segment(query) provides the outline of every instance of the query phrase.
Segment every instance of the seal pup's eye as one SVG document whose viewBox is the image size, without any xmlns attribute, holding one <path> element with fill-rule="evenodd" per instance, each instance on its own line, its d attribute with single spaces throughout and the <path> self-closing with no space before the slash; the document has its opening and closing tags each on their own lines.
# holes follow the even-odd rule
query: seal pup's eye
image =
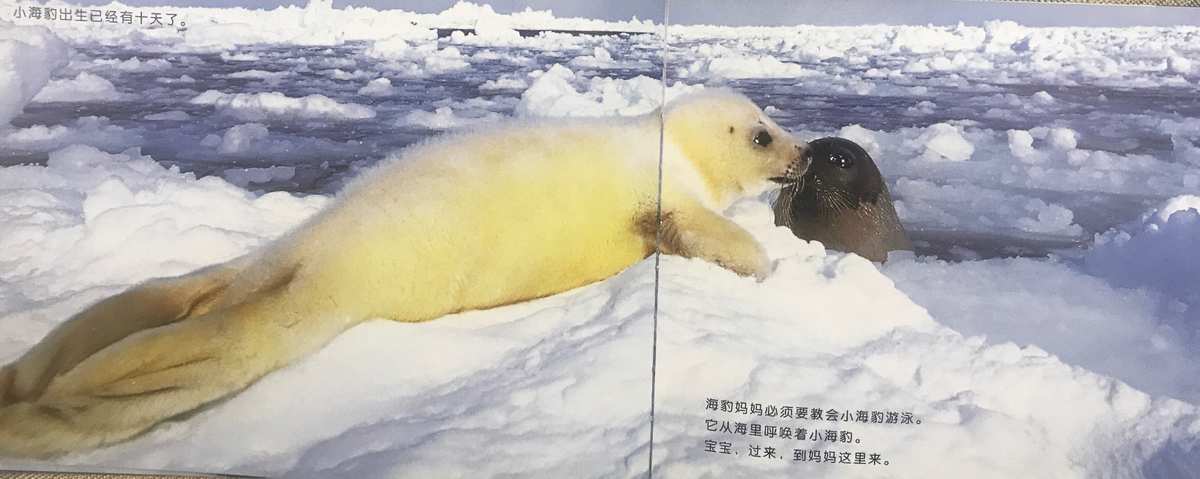
<svg viewBox="0 0 1200 479">
<path fill-rule="evenodd" d="M 772 143 L 773 139 L 769 133 L 764 130 L 760 130 L 755 134 L 753 138 L 753 142 L 757 145 L 761 147 L 767 147 Z"/>
<path fill-rule="evenodd" d="M 843 155 L 840 153 L 832 153 L 828 158 L 829 163 L 843 169 L 853 166 L 853 161 L 850 157 Z"/>
</svg>

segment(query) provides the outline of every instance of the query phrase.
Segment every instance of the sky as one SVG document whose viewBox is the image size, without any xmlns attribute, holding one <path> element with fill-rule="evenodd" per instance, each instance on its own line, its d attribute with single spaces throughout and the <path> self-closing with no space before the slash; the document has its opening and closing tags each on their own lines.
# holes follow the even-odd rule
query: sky
<svg viewBox="0 0 1200 479">
<path fill-rule="evenodd" d="M 1200 25 L 1200 8 L 1127 6 L 1055 5 L 1042 3 L 992 2 L 973 0 L 670 0 L 669 16 L 672 23 L 684 24 L 755 25 L 855 25 L 876 23 L 952 25 L 958 23 L 979 24 L 992 19 L 1011 20 L 1027 26 L 1131 26 Z M 505 13 L 532 8 L 536 10 L 552 10 L 558 17 L 582 17 L 609 20 L 627 20 L 634 17 L 662 22 L 664 0 L 475 0 L 490 5 L 498 12 Z M 304 4 L 304 0 L 293 1 L 283 0 L 250 1 L 246 0 L 124 0 L 126 4 L 134 6 L 185 6 L 270 8 L 281 5 Z M 334 0 L 335 8 L 350 5 L 431 13 L 442 11 L 458 0 Z M 106 4 L 110 1 L 78 0 L 70 3 L 89 5 Z"/>
</svg>

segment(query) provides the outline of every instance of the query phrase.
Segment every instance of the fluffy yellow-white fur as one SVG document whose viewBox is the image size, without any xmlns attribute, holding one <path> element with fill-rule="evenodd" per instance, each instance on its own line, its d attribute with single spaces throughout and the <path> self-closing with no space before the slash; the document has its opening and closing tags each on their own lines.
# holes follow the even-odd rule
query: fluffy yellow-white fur
<svg viewBox="0 0 1200 479">
<path fill-rule="evenodd" d="M 180 277 L 149 281 L 88 308 L 59 327 L 17 361 L 0 369 L 0 454 L 44 457 L 124 440 L 167 420 L 232 394 L 266 374 L 318 349 L 343 330 L 372 317 L 409 322 L 430 320 L 458 311 L 493 307 L 550 295 L 612 276 L 660 248 L 663 252 L 707 259 L 745 275 L 764 276 L 768 264 L 761 247 L 744 230 L 718 213 L 734 199 L 766 189 L 771 178 L 796 177 L 805 169 L 804 149 L 747 99 L 730 91 L 711 91 L 676 100 L 665 111 L 634 118 L 530 122 L 444 136 L 406 150 L 353 181 L 333 204 L 282 238 L 247 256 Z M 664 162 L 661 217 L 658 210 L 660 137 Z"/>
</svg>

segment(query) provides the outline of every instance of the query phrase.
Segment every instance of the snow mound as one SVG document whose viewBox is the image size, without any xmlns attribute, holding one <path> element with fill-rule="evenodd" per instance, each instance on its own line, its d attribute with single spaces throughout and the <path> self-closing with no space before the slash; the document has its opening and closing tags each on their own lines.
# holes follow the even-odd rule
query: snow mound
<svg viewBox="0 0 1200 479">
<path fill-rule="evenodd" d="M 1033 146 L 1034 139 L 1028 131 L 1022 130 L 1010 130 L 1007 132 L 1010 151 L 1014 157 L 1024 160 L 1035 157 L 1036 151 Z"/>
<path fill-rule="evenodd" d="M 967 161 L 974 152 L 974 146 L 964 138 L 960 129 L 947 123 L 939 123 L 930 126 L 924 134 L 915 141 L 925 144 L 924 158 L 931 161 Z"/>
<path fill-rule="evenodd" d="M 1037 345 L 1020 346 L 982 336 L 966 337 L 946 326 L 958 326 L 963 317 L 1018 319 L 1011 311 L 993 312 L 993 308 L 1021 308 L 1022 300 L 1009 300 L 1004 285 L 1014 282 L 1003 262 L 948 264 L 895 257 L 884 275 L 869 262 L 856 256 L 824 252 L 819 244 L 803 242 L 775 225 L 768 204 L 751 201 L 735 205 L 731 214 L 763 243 L 774 262 L 774 273 L 761 284 L 708 263 L 669 256 L 663 258 L 659 301 L 655 473 L 664 477 L 757 477 L 810 474 L 826 477 L 1018 477 L 1034 471 L 1047 477 L 1141 476 L 1143 470 L 1170 462 L 1187 476 L 1194 473 L 1195 463 L 1175 442 L 1192 443 L 1200 421 L 1194 406 L 1177 400 L 1151 396 L 1117 380 L 1066 363 Z M 823 463 L 825 455 L 879 454 L 887 466 L 810 463 L 814 449 Z M 1032 292 L 1072 274 L 1067 266 L 1050 264 L 1042 269 L 1061 273 L 1040 281 L 1035 269 L 1021 278 L 1035 282 Z M 912 279 L 922 274 L 934 278 L 962 269 L 945 280 L 960 297 L 939 293 L 938 285 Z M 1040 315 L 1052 323 L 1040 327 L 1056 339 L 1068 338 L 1053 331 L 1060 318 Z M 924 291 L 915 304 L 888 276 L 905 283 L 902 289 Z M 752 403 L 748 410 L 724 409 L 723 401 Z M 720 454 L 719 442 L 729 442 L 738 456 Z M 966 288 L 953 287 L 956 279 L 980 278 Z M 757 432 L 739 434 L 737 424 L 758 426 Z M 1102 351 L 1129 361 L 1129 350 Z M 1105 312 L 1104 319 L 1119 325 L 1125 320 Z M 773 460 L 762 456 L 765 446 L 775 449 Z M 994 451 L 1004 451 L 1005 461 L 995 461 Z M 811 417 L 812 409 L 822 409 L 820 421 Z M 1086 298 L 1071 307 L 1087 308 Z M 721 432 L 726 422 L 734 433 Z M 924 302 L 940 306 L 927 311 Z M 1141 374 L 1126 366 L 1124 373 Z M 829 443 L 828 430 L 838 439 Z"/>
<path fill-rule="evenodd" d="M 499 113 L 485 112 L 478 116 L 468 116 L 457 114 L 449 105 L 436 108 L 433 112 L 421 110 L 414 110 L 403 117 L 397 124 L 408 126 L 418 126 L 429 129 L 435 130 L 450 129 L 472 124 L 491 122 L 504 118 Z"/>
<path fill-rule="evenodd" d="M 53 72 L 67 65 L 68 61 L 68 45 L 44 27 L 36 26 L 17 26 L 5 21 L 0 21 L 0 127 L 7 126 L 11 120 L 21 113 L 23 108 L 48 82 Z"/>
<path fill-rule="evenodd" d="M 431 474 L 437 477 L 486 474 L 566 476 L 582 470 L 595 475 L 632 476 L 644 469 L 648 409 L 653 260 L 648 260 L 609 280 L 545 299 L 485 311 L 465 312 L 420 325 L 370 321 L 342 335 L 316 354 L 270 376 L 230 399 L 185 421 L 169 423 L 132 442 L 60 459 L 62 463 L 167 469 L 222 470 L 302 477 L 387 477 Z M 77 145 L 54 152 L 48 165 L 0 168 L 0 308 L 6 334 L 0 341 L 0 362 L 12 359 L 63 319 L 101 297 L 149 277 L 175 275 L 248 252 L 298 224 L 329 202 L 321 195 L 299 198 L 282 192 L 255 196 L 216 177 L 199 178 L 163 167 L 133 151 L 114 155 Z M 284 167 L 234 172 L 238 182 L 274 181 L 290 172 Z M 483 444 L 466 461 L 454 444 Z M 449 345 L 460 352 L 429 362 Z M 501 430 L 523 432 L 497 442 Z"/>
<path fill-rule="evenodd" d="M 152 121 L 186 121 L 192 118 L 187 112 L 179 110 L 172 110 L 170 111 L 146 115 L 144 119 Z"/>
<path fill-rule="evenodd" d="M 449 15 L 460 15 L 468 17 L 476 17 L 473 24 L 474 30 L 474 37 L 482 43 L 492 45 L 508 45 L 519 43 L 521 39 L 520 34 L 512 27 L 512 23 L 509 17 L 495 13 L 489 5 L 480 5 L 476 8 L 463 8 L 470 4 L 458 3 L 442 13 Z"/>
<path fill-rule="evenodd" d="M 398 35 L 373 41 L 363 52 L 365 56 L 382 59 L 394 59 L 415 60 L 420 58 L 416 48 L 411 41 L 416 40 L 404 35 Z"/>
<path fill-rule="evenodd" d="M 229 52 L 222 52 L 219 56 L 223 61 L 230 62 L 256 62 L 262 60 L 257 54 L 246 52 L 237 53 Z"/>
<path fill-rule="evenodd" d="M 97 59 L 92 61 L 93 68 L 107 69 L 125 72 L 151 72 L 169 68 L 170 64 L 168 61 L 161 59 L 142 60 L 138 57 L 133 57 L 125 60 L 111 59 Z"/>
<path fill-rule="evenodd" d="M 804 138 L 838 135 L 859 143 L 871 154 L 890 186 L 900 218 L 908 228 L 965 231 L 1033 238 L 1055 237 L 1076 242 L 1084 241 L 1097 231 L 1084 228 L 1089 210 L 1110 209 L 1112 205 L 1079 203 L 1083 193 L 1168 197 L 1195 192 L 1200 185 L 1200 177 L 1189 160 L 1185 136 L 1192 134 L 1186 125 L 1163 124 L 1162 131 L 1172 135 L 1174 151 L 1165 157 L 1138 153 L 1115 153 L 1101 149 L 1081 148 L 1080 134 L 1073 128 L 1051 125 L 1018 130 L 996 130 L 980 127 L 969 121 L 950 121 L 919 127 L 875 131 L 855 124 L 835 130 L 798 133 Z M 1184 161 L 1170 161 L 1172 155 Z"/>
<path fill-rule="evenodd" d="M 280 81 L 287 77 L 294 75 L 296 73 L 289 71 L 266 71 L 254 69 L 231 73 L 227 75 L 228 78 L 243 79 L 259 79 L 269 81 Z"/>
<path fill-rule="evenodd" d="M 280 121 L 297 120 L 316 120 L 343 121 L 375 118 L 376 112 L 368 106 L 352 103 L 340 103 L 323 95 L 315 94 L 298 98 L 290 97 L 278 92 L 226 94 L 215 90 L 209 90 L 191 99 L 189 103 L 214 106 L 218 112 L 246 121 L 276 120 Z"/>
<path fill-rule="evenodd" d="M 733 79 L 756 78 L 794 78 L 814 75 L 813 71 L 809 70 L 798 64 L 781 61 L 774 57 L 765 55 L 754 56 L 738 55 L 728 55 L 701 59 L 695 61 L 685 69 L 679 72 L 681 77 L 708 77 Z"/>
<path fill-rule="evenodd" d="M 456 47 L 447 47 L 440 49 L 434 50 L 432 54 L 424 56 L 423 61 L 427 73 L 436 74 L 440 74 L 468 69 L 469 65 L 466 59 Z"/>
<path fill-rule="evenodd" d="M 619 115 L 630 116 L 648 113 L 659 106 L 663 99 L 663 86 L 661 81 L 640 75 L 626 80 L 603 77 L 582 78 L 570 69 L 560 64 L 555 64 L 546 70 L 534 72 L 535 78 L 529 88 L 524 91 L 516 108 L 517 116 L 564 117 L 568 116 L 587 117 Z M 677 83 L 666 90 L 667 102 L 681 94 L 702 89 L 702 85 L 690 86 Z M 576 89 L 577 84 L 582 90 Z"/>
<path fill-rule="evenodd" d="M 1157 208 L 1142 215 L 1139 220 L 1096 236 L 1095 245 L 1085 258 L 1086 270 L 1119 286 L 1141 288 L 1165 293 L 1171 301 L 1168 306 L 1190 320 L 1189 328 L 1200 326 L 1200 258 L 1196 249 L 1200 241 L 1200 195 L 1181 195 L 1165 201 Z"/>
<path fill-rule="evenodd" d="M 58 125 L 47 125 L 37 124 L 22 128 L 11 129 L 0 133 L 0 147 L 11 150 L 27 152 L 47 152 L 73 144 L 85 144 L 112 151 L 119 151 L 142 143 L 143 138 L 137 131 L 112 124 L 107 117 L 85 116 L 66 124 Z"/>
<path fill-rule="evenodd" d="M 501 76 L 500 78 L 490 79 L 484 82 L 480 87 L 480 91 L 490 92 L 500 90 L 514 90 L 523 91 L 528 89 L 529 85 L 524 79 L 510 76 Z"/>
<path fill-rule="evenodd" d="M 531 8 L 509 14 L 497 14 L 491 5 L 474 3 L 467 1 L 459 1 L 433 17 L 442 25 L 466 28 L 483 28 L 482 38 L 487 39 L 512 40 L 511 34 L 506 31 L 511 29 L 534 28 L 577 30 L 600 30 L 634 32 L 651 32 L 655 24 L 647 20 L 608 21 L 585 18 L 556 17 L 551 10 L 535 10 Z"/>
<path fill-rule="evenodd" d="M 1078 237 L 1083 233 L 1082 227 L 1074 222 L 1074 212 L 1063 205 L 1008 191 L 967 184 L 940 184 L 932 181 L 902 177 L 897 179 L 892 191 L 897 197 L 904 198 L 898 202 L 897 207 L 900 217 L 910 224 L 937 224 L 944 228 L 967 230 L 986 230 L 1026 236 L 1048 235 Z"/>
<path fill-rule="evenodd" d="M 221 153 L 225 154 L 242 153 L 252 151 L 255 144 L 267 139 L 269 135 L 269 131 L 266 125 L 258 123 L 246 123 L 233 126 L 225 132 L 217 149 Z"/>
<path fill-rule="evenodd" d="M 154 80 L 159 83 L 170 84 L 190 84 L 196 82 L 194 78 L 190 76 L 186 75 L 182 75 L 176 78 L 160 77 Z"/>
<path fill-rule="evenodd" d="M 1015 477 L 1034 469 L 1052 477 L 1137 476 L 1143 468 L 1171 467 L 1184 476 L 1198 472 L 1180 445 L 1193 443 L 1200 427 L 1195 408 L 1096 373 L 1129 376 L 1157 394 L 1181 394 L 1177 373 L 1197 378 L 1195 361 L 1175 361 L 1151 376 L 1134 371 L 1146 358 L 1179 359 L 1187 352 L 1170 338 L 1154 338 L 1155 312 L 1138 292 L 1110 289 L 1058 262 L 1028 259 L 954 263 L 895 257 L 884 270 L 858 256 L 833 253 L 775 226 L 769 206 L 760 199 L 736 203 L 728 213 L 762 243 L 773 262 L 773 274 L 760 283 L 704 261 L 665 255 L 661 263 L 655 468 L 664 477 L 692 477 L 704 470 L 721 477 L 815 472 L 825 477 L 860 477 L 861 469 L 793 460 L 795 450 L 878 453 L 890 465 L 871 471 L 920 476 Z M 343 334 L 321 351 L 258 382 L 233 398 L 187 419 L 165 425 L 129 443 L 61 459 L 66 463 L 166 469 L 200 469 L 301 477 L 370 477 L 476 475 L 629 477 L 644 474 L 647 452 L 654 261 L 650 258 L 609 279 L 559 295 L 490 310 L 465 312 L 418 325 L 371 321 Z M 219 179 L 180 174 L 132 151 L 115 155 L 76 145 L 53 153 L 47 165 L 0 168 L 0 321 L 14 325 L 0 344 L 0 360 L 15 357 L 55 324 L 92 301 L 148 277 L 178 274 L 249 251 L 306 219 L 329 200 L 276 193 L 256 197 Z M 792 438 L 736 436 L 709 432 L 707 420 L 788 427 Z M 790 406 L 793 418 L 707 410 L 710 399 Z M 825 443 L 797 439 L 798 429 L 847 432 L 860 441 Z M 846 420 L 861 411 L 911 412 L 911 425 L 888 419 Z M 246 169 L 239 182 L 271 181 L 290 174 L 287 169 Z M 706 452 L 704 440 L 733 441 L 742 455 L 733 459 Z M 749 458 L 749 445 L 776 447 L 783 460 Z M 821 421 L 793 417 L 798 408 L 825 410 Z M 1095 295 L 1073 299 L 1072 289 L 1082 284 Z M 1010 460 L 997 462 L 990 452 L 1003 450 Z M 1162 209 L 1178 208 L 1196 199 L 1180 199 Z M 462 444 L 476 444 L 464 457 Z M 1032 308 L 1032 300 L 1054 308 Z"/>
<path fill-rule="evenodd" d="M 73 79 L 58 79 L 50 81 L 33 99 L 34 102 L 78 102 L 101 101 L 116 101 L 124 98 L 111 82 L 104 78 L 87 72 L 81 72 Z"/>
<path fill-rule="evenodd" d="M 272 237 L 314 212 L 325 200 L 319 197 L 297 198 L 285 193 L 273 193 L 256 198 L 214 176 L 201 179 L 166 168 L 133 150 L 111 155 L 93 147 L 76 145 L 51 152 L 46 166 L 16 166 L 0 169 L 0 197 L 4 197 L 0 217 L 0 277 L 7 291 L 0 298 L 42 299 L 98 286 L 126 285 L 152 277 L 185 273 L 202 265 L 229 259 Z M 12 311 L 32 306 L 19 300 L 0 305 L 0 311 Z M 46 318 L 36 319 L 20 315 L 44 333 L 51 325 Z M 39 335 L 6 338 L 32 345 Z M 17 351 L 5 350 L 0 356 L 9 357 Z M 55 314 L 50 323 L 66 318 Z"/>
<path fill-rule="evenodd" d="M 374 41 L 364 52 L 366 56 L 392 62 L 387 68 L 404 72 L 409 76 L 417 76 L 436 75 L 465 70 L 471 65 L 458 48 L 451 46 L 439 49 L 437 42 L 423 42 L 403 36 L 397 36 L 381 40 Z"/>
<path fill-rule="evenodd" d="M 244 168 L 228 169 L 224 170 L 222 177 L 227 179 L 231 183 L 243 188 L 256 184 L 289 180 L 295 176 L 295 167 L 287 166 L 275 166 L 264 168 Z"/>
<path fill-rule="evenodd" d="M 381 97 L 382 96 L 388 96 L 394 94 L 395 90 L 389 78 L 378 78 L 370 81 L 365 85 L 359 89 L 357 93 L 361 95 Z"/>
<path fill-rule="evenodd" d="M 570 60 L 569 64 L 574 67 L 593 68 L 599 69 L 604 68 L 612 68 L 617 66 L 618 62 L 614 61 L 611 52 L 601 46 L 595 46 L 591 55 L 578 56 Z"/>
</svg>

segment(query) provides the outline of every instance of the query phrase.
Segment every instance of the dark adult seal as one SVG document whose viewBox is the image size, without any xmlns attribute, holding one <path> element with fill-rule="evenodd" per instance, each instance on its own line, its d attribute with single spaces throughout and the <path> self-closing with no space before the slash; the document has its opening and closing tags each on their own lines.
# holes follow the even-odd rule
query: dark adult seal
<svg viewBox="0 0 1200 479">
<path fill-rule="evenodd" d="M 783 188 L 773 207 L 776 225 L 789 227 L 796 236 L 802 239 L 820 241 L 826 248 L 849 253 L 855 253 L 873 261 L 885 261 L 890 250 L 912 250 L 913 246 L 899 221 L 886 185 L 878 168 L 867 152 L 856 143 L 842 138 L 830 137 L 810 141 L 810 166 L 800 180 Z"/>
</svg>

